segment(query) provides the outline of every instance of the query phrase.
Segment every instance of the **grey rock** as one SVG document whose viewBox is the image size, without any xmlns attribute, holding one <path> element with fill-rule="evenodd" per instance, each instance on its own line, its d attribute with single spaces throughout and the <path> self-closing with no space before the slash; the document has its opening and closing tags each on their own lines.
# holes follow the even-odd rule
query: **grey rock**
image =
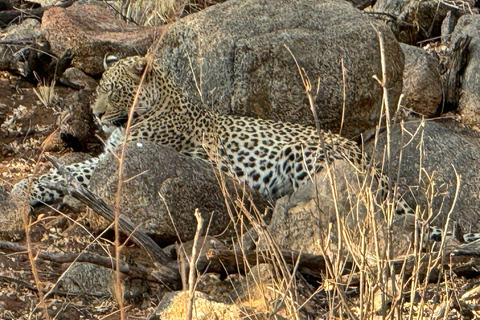
<svg viewBox="0 0 480 320">
<path fill-rule="evenodd" d="M 77 262 L 68 267 L 65 273 L 58 282 L 57 288 L 60 290 L 71 294 L 89 297 L 104 298 L 113 299 L 115 296 L 115 275 L 113 270 L 99 265 L 84 262 L 80 263 Z M 133 278 L 122 276 L 124 293 L 128 296 L 138 296 L 139 294 L 146 293 L 149 288 L 148 283 L 139 279 L 134 279 Z"/>
<path fill-rule="evenodd" d="M 332 177 L 335 177 L 337 202 L 332 193 L 331 181 L 326 169 L 315 175 L 314 181 L 302 186 L 290 196 L 283 197 L 277 201 L 268 229 L 273 238 L 280 247 L 286 249 L 321 255 L 327 239 L 332 237 L 333 243 L 337 243 L 338 235 L 336 231 L 337 216 L 342 218 L 350 228 L 362 228 L 367 214 L 365 203 L 361 198 L 362 192 L 361 186 L 364 176 L 357 173 L 357 169 L 350 163 L 346 161 L 336 161 L 331 169 Z M 341 216 L 336 215 L 337 209 Z M 260 235 L 259 243 L 263 242 Z M 330 233 L 332 225 L 334 230 Z"/>
<path fill-rule="evenodd" d="M 480 16 L 476 15 L 465 15 L 459 19 L 454 31 L 451 36 L 451 42 L 449 48 L 453 49 L 456 43 L 461 41 L 467 37 L 472 38 L 467 50 L 468 54 L 466 61 L 466 65 L 458 72 L 462 74 L 461 80 L 460 99 L 458 103 L 458 107 L 464 123 L 478 129 L 480 121 L 480 94 L 478 90 L 480 84 L 480 80 L 478 76 L 480 73 L 480 38 L 477 31 L 480 27 Z"/>
<path fill-rule="evenodd" d="M 347 75 L 344 124 L 342 134 L 351 137 L 377 124 L 382 97 L 382 88 L 371 76 L 376 75 L 381 77 L 381 63 L 378 38 L 375 27 L 384 35 L 387 66 L 387 86 L 390 90 L 390 100 L 393 109 L 401 92 L 404 60 L 402 51 L 389 29 L 382 24 L 377 23 L 347 2 L 328 0 L 317 1 L 311 0 L 294 1 L 232 0 L 208 8 L 198 13 L 187 16 L 166 28 L 156 52 L 166 71 L 181 84 L 192 99 L 200 100 L 198 91 L 202 92 L 203 101 L 210 107 L 224 114 L 230 113 L 313 125 L 313 118 L 295 59 L 313 84 L 313 96 L 319 88 L 315 101 L 321 127 L 336 132 L 340 130 L 343 107 L 343 91 L 342 58 Z"/>
<path fill-rule="evenodd" d="M 24 217 L 28 215 L 30 211 L 30 207 L 27 202 L 20 198 L 12 198 L 10 195 L 10 188 L 0 183 L 0 237 L 9 240 L 20 240 L 25 236 Z"/>
<path fill-rule="evenodd" d="M 360 258 L 362 250 L 367 250 L 366 255 L 375 256 L 375 248 L 384 248 L 388 244 L 394 257 L 406 254 L 411 247 L 411 234 L 415 229 L 415 225 L 403 219 L 399 222 L 392 209 L 385 204 L 384 195 L 381 194 L 376 180 L 356 165 L 346 161 L 335 161 L 329 172 L 325 169 L 315 175 L 314 180 L 301 187 L 289 197 L 283 197 L 277 201 L 268 230 L 271 236 L 282 249 L 300 251 L 311 254 L 322 255 L 326 252 L 335 252 L 339 250 L 346 254 L 350 254 Z M 264 236 L 260 233 L 258 241 L 260 249 L 264 249 L 262 245 Z M 392 233 L 396 236 L 387 241 L 385 233 Z M 343 241 L 343 246 L 339 247 L 340 236 Z M 360 240 L 364 241 L 365 247 L 362 248 Z M 385 219 L 390 216 L 394 219 Z M 349 245 L 345 246 L 346 241 Z"/>
<path fill-rule="evenodd" d="M 173 149 L 150 142 L 128 144 L 126 156 L 124 160 L 124 182 L 119 196 L 121 200 L 121 211 L 143 230 L 149 234 L 160 243 L 172 243 L 180 239 L 184 241 L 193 239 L 197 224 L 194 214 L 196 208 L 200 211 L 206 222 L 211 222 L 208 229 L 209 235 L 217 235 L 230 230 L 232 225 L 232 219 L 228 212 L 225 199 L 212 166 L 205 161 L 184 156 Z M 113 205 L 117 196 L 118 174 L 118 161 L 112 153 L 97 167 L 90 184 L 90 189 L 109 204 Z M 228 200 L 237 200 L 236 194 L 243 194 L 242 188 L 227 178 L 226 185 L 231 195 Z M 267 203 L 256 193 L 252 193 L 261 213 Z M 105 221 L 91 218 L 91 225 L 95 227 L 106 227 Z M 224 236 L 231 235 L 229 231 Z"/>
<path fill-rule="evenodd" d="M 95 132 L 96 128 L 90 106 L 94 99 L 92 91 L 82 90 L 58 101 L 59 107 L 62 111 L 59 118 L 57 120 L 57 124 L 60 128 L 59 132 L 61 138 L 68 147 L 72 147 L 76 151 L 87 151 L 90 143 L 96 141 Z"/>
<path fill-rule="evenodd" d="M 385 171 L 393 180 L 399 176 L 397 183 L 404 195 L 404 199 L 414 208 L 418 203 L 425 219 L 428 214 L 424 214 L 430 209 L 435 218 L 433 224 L 440 227 L 445 225 L 449 211 L 452 210 L 451 221 L 455 221 L 467 232 L 479 230 L 480 196 L 480 144 L 478 140 L 478 133 L 459 127 L 455 122 L 447 122 L 439 123 L 431 121 L 421 122 L 415 122 L 405 123 L 403 128 L 399 125 L 392 127 L 390 143 L 391 153 L 391 168 Z M 376 149 L 377 161 L 381 160 L 387 141 L 387 136 L 386 132 L 379 136 Z M 373 142 L 367 145 L 367 150 L 373 157 Z M 456 187 L 460 188 L 456 198 Z M 457 183 L 457 175 L 460 180 L 460 184 Z"/>
<path fill-rule="evenodd" d="M 232 304 L 227 304 L 219 302 L 200 292 L 194 291 L 194 319 L 200 320 L 219 319 L 232 320 L 243 319 L 243 313 L 239 306 Z M 187 306 L 190 299 L 188 291 L 177 291 L 173 292 L 168 292 L 164 295 L 155 312 L 155 319 L 168 320 L 183 319 L 187 318 L 188 312 Z"/>
<path fill-rule="evenodd" d="M 77 3 L 67 8 L 54 7 L 44 12 L 42 23 L 42 30 L 50 44 L 52 52 L 61 57 L 69 48 L 73 56 L 72 64 L 90 75 L 99 75 L 104 71 L 103 62 L 105 54 L 113 54 L 120 58 L 137 54 L 144 55 L 152 44 L 155 38 L 156 29 L 129 24 L 119 19 L 115 18 L 113 10 L 97 5 Z"/>
<path fill-rule="evenodd" d="M 92 91 L 96 88 L 97 84 L 95 80 L 87 75 L 79 69 L 74 67 L 70 67 L 72 68 L 67 68 L 58 81 L 64 85 L 71 87 L 75 89 L 84 89 Z"/>
<path fill-rule="evenodd" d="M 462 15 L 460 11 L 458 10 L 453 10 L 448 12 L 445 18 L 442 23 L 441 28 L 442 45 L 443 44 L 447 44 L 450 40 L 450 36 L 453 32 L 458 21 L 458 20 Z"/>
<path fill-rule="evenodd" d="M 394 30 L 399 41 L 405 43 L 414 45 L 421 41 L 441 36 L 441 29 L 443 20 L 450 11 L 456 11 L 456 14 L 471 14 L 474 10 L 475 1 L 471 0 L 464 1 L 462 6 L 457 8 L 453 7 L 445 2 L 434 0 L 416 1 L 418 0 L 378 0 L 373 8 L 374 11 L 388 14 L 395 18 L 394 25 Z"/>
<path fill-rule="evenodd" d="M 39 71 L 42 67 L 39 59 L 39 55 L 48 49 L 48 44 L 40 27 L 40 22 L 35 19 L 26 19 L 21 24 L 9 26 L 2 33 L 2 41 L 6 43 L 0 45 L 0 70 L 4 70 L 24 76 L 33 78 L 33 71 Z"/>
<path fill-rule="evenodd" d="M 442 100 L 443 94 L 442 84 L 439 69 L 440 62 L 437 58 L 420 48 L 401 43 L 401 47 L 405 56 L 405 66 L 403 78 L 403 105 L 407 108 L 427 117 L 434 115 Z"/>
<path fill-rule="evenodd" d="M 110 298 L 114 297 L 114 274 L 113 270 L 97 265 L 89 263 L 74 263 L 65 273 L 58 283 L 58 288 L 63 291 L 73 294 L 82 295 L 91 295 L 104 298 Z"/>
</svg>

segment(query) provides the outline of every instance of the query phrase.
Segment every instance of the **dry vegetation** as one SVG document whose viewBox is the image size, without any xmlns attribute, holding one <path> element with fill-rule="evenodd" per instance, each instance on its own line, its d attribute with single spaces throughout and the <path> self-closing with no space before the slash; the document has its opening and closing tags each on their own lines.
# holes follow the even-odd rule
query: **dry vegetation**
<svg viewBox="0 0 480 320">
<path fill-rule="evenodd" d="M 215 286 L 205 284 L 209 276 L 203 268 L 198 269 L 198 259 L 205 255 L 202 238 L 195 237 L 192 251 L 183 254 L 189 273 L 183 275 L 183 288 L 188 294 L 186 315 L 178 318 L 187 319 L 196 318 L 195 290 L 202 290 L 213 295 L 215 290 L 225 285 L 231 291 L 238 290 L 237 282 L 248 281 L 246 292 L 223 293 L 224 300 L 238 306 L 239 314 L 246 319 L 453 319 L 479 317 L 476 304 L 478 298 L 477 287 L 464 279 L 457 278 L 453 270 L 448 268 L 449 256 L 445 241 L 433 247 L 425 244 L 428 223 L 417 229 L 412 241 L 402 257 L 396 255 L 397 242 L 389 227 L 394 219 L 394 191 L 380 205 L 382 219 L 378 219 L 377 197 L 369 174 L 352 192 L 358 194 L 358 205 L 367 208 L 363 224 L 352 227 L 346 222 L 345 213 L 337 211 L 337 224 L 329 226 L 337 238 L 334 242 L 331 236 L 321 240 L 325 269 L 320 271 L 322 278 L 309 279 L 300 266 L 301 253 L 291 263 L 263 225 L 263 213 L 244 207 L 235 195 L 228 194 L 222 175 L 218 174 L 227 204 L 237 203 L 230 208 L 236 235 L 232 240 L 231 248 L 236 247 L 238 269 L 250 273 L 248 277 L 233 274 L 222 280 L 215 278 Z M 166 290 L 158 282 L 149 280 L 148 289 L 133 297 L 125 284 L 126 266 L 155 270 L 154 265 L 142 249 L 132 247 L 120 230 L 118 209 L 113 224 L 114 236 L 103 238 L 88 232 L 88 223 L 82 216 L 67 210 L 49 207 L 33 216 L 26 205 L 22 215 L 27 244 L 23 247 L 9 247 L 2 242 L 2 250 L 15 253 L 0 256 L 3 299 L 0 303 L 0 318 L 6 319 L 154 319 L 156 306 Z M 105 275 L 105 287 L 113 280 L 113 291 L 91 292 L 68 292 L 69 287 L 61 283 L 66 271 L 73 268 L 78 261 L 85 261 L 86 252 L 94 257 L 90 261 L 101 264 L 101 256 L 110 257 L 112 273 Z M 120 7 L 125 16 L 141 24 L 156 24 L 165 22 L 181 15 L 187 3 L 180 1 L 155 1 L 136 0 L 121 3 Z M 256 245 L 263 250 L 249 251 L 242 240 L 248 226 L 252 226 L 261 242 Z M 416 209 L 416 223 L 430 221 L 436 213 Z M 53 93 L 44 87 L 36 92 L 43 104 L 48 105 Z M 336 196 L 336 182 L 344 177 L 336 177 L 331 166 L 327 167 L 332 193 Z M 313 102 L 314 88 L 309 79 L 303 78 L 309 100 Z M 259 262 L 268 262 L 267 272 L 255 265 Z M 208 227 L 208 222 L 199 220 L 199 230 Z M 124 147 L 118 154 L 119 162 L 123 161 Z M 381 85 L 385 80 L 385 73 L 378 78 Z M 20 105 L 15 112 L 26 112 Z M 13 118 L 4 123 L 14 126 Z M 231 297 L 236 295 L 242 298 L 232 301 Z M 387 111 L 386 118 L 391 118 Z"/>
<path fill-rule="evenodd" d="M 182 0 L 124 0 L 115 2 L 115 9 L 123 16 L 125 20 L 140 25 L 157 26 L 177 20 L 179 18 L 192 13 L 197 12 L 217 3 L 223 2 L 225 0 L 200 0 L 196 1 Z"/>
</svg>

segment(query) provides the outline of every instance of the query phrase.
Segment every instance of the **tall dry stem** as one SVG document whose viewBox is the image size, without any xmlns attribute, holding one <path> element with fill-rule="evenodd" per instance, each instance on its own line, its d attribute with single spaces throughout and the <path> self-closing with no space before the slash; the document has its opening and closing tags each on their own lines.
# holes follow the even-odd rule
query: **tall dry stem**
<svg viewBox="0 0 480 320">
<path fill-rule="evenodd" d="M 202 233 L 203 228 L 204 224 L 204 220 L 201 215 L 200 210 L 196 209 L 194 214 L 197 220 L 197 227 L 196 232 L 194 237 L 194 241 L 191 254 L 189 270 L 189 276 L 188 283 L 189 287 L 188 290 L 189 298 L 187 312 L 187 316 L 186 320 L 191 320 L 193 316 L 193 312 L 195 296 L 196 279 L 197 271 L 196 265 L 200 250 L 199 246 L 200 244 L 199 240 Z"/>
</svg>

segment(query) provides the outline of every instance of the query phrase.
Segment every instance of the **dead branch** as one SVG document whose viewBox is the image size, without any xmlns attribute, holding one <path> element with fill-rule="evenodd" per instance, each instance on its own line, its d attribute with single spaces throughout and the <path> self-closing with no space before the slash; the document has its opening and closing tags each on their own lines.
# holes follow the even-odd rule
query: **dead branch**
<svg viewBox="0 0 480 320">
<path fill-rule="evenodd" d="M 56 253 L 39 250 L 34 250 L 33 255 L 38 259 L 59 263 L 86 262 L 112 269 L 114 269 L 115 265 L 114 258 L 106 257 L 89 253 L 78 253 L 70 252 Z M 123 261 L 120 261 L 120 269 L 119 271 L 131 277 L 145 279 L 154 282 L 158 282 L 160 281 L 151 275 L 152 270 L 141 267 L 133 267 Z M 0 250 L 18 253 L 26 253 L 29 248 L 10 242 L 0 240 Z"/>
<path fill-rule="evenodd" d="M 11 40 L 0 40 L 0 45 L 31 45 L 36 43 L 35 40 L 27 39 L 13 39 Z"/>
<path fill-rule="evenodd" d="M 464 74 L 465 67 L 468 61 L 469 51 L 469 46 L 473 38 L 468 36 L 457 41 L 448 59 L 447 66 L 447 72 L 443 76 L 443 83 L 445 96 L 444 97 L 444 107 L 448 110 L 453 110 L 457 109 L 461 95 L 462 81 Z"/>
<path fill-rule="evenodd" d="M 36 18 L 41 19 L 45 11 L 52 7 L 61 7 L 65 8 L 71 6 L 76 0 L 69 0 L 58 5 L 42 7 L 31 9 L 23 9 L 25 10 L 17 9 L 9 10 L 0 12 L 0 24 L 3 26 L 8 26 L 11 22 L 20 17 L 23 16 L 30 18 Z"/>
<path fill-rule="evenodd" d="M 209 268 L 210 271 L 223 272 L 231 273 L 233 271 L 244 273 L 245 262 L 247 262 L 251 265 L 255 265 L 259 263 L 272 263 L 271 252 L 267 250 L 263 251 L 255 251 L 243 253 L 233 251 L 224 249 L 209 249 L 205 255 L 207 259 L 221 262 L 225 270 L 214 270 L 216 264 L 212 264 Z M 298 262 L 298 269 L 300 273 L 320 279 L 326 271 L 326 266 L 324 257 L 320 255 L 308 254 L 285 250 L 280 250 L 284 260 L 287 264 L 294 265 Z M 349 273 L 354 268 L 353 263 L 346 263 L 344 270 L 344 273 Z"/>
</svg>

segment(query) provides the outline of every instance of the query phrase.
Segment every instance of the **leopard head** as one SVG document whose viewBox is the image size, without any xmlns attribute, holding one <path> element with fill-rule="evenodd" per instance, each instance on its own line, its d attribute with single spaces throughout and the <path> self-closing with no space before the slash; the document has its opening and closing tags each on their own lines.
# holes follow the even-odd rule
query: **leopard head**
<svg viewBox="0 0 480 320">
<path fill-rule="evenodd" d="M 143 57 L 137 56 L 130 57 L 120 60 L 110 55 L 105 62 L 107 68 L 100 81 L 96 91 L 97 95 L 95 103 L 92 109 L 93 113 L 97 118 L 103 127 L 122 126 L 127 122 L 129 112 L 133 105 L 136 97 L 136 104 L 134 108 L 134 117 L 144 113 L 147 105 L 149 105 L 147 101 L 149 94 L 147 91 L 149 78 L 143 76 L 147 66 L 147 59 Z M 143 84 L 139 90 L 140 81 Z"/>
</svg>

